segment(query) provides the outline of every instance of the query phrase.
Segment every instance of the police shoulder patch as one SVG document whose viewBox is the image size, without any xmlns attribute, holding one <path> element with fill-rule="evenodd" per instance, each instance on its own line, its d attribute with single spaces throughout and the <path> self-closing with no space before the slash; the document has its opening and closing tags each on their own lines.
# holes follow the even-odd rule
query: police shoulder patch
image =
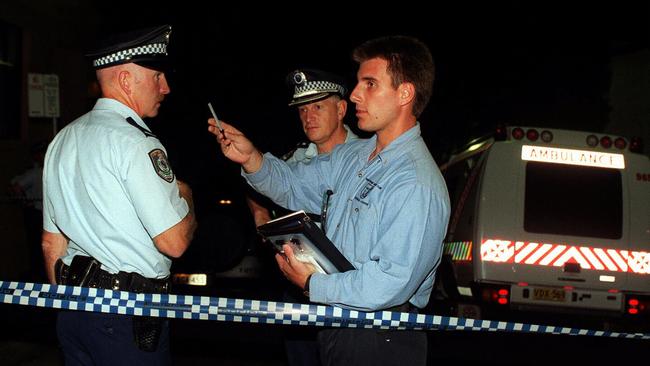
<svg viewBox="0 0 650 366">
<path fill-rule="evenodd" d="M 155 171 L 159 177 L 166 181 L 170 183 L 174 181 L 174 174 L 169 163 L 164 151 L 160 149 L 155 149 L 149 152 L 149 156 L 153 165 Z"/>
</svg>

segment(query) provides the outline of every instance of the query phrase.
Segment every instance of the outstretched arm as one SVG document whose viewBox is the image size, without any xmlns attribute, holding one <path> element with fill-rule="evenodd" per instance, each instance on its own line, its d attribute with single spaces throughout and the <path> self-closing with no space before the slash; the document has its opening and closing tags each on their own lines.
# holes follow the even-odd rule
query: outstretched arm
<svg viewBox="0 0 650 366">
<path fill-rule="evenodd" d="M 241 164 L 245 172 L 250 173 L 254 173 L 261 167 L 263 160 L 263 156 L 261 152 L 255 148 L 251 141 L 247 139 L 245 135 L 232 126 L 222 121 L 221 124 L 224 132 L 220 131 L 214 118 L 208 119 L 208 131 L 216 136 L 222 151 L 225 156 L 232 161 Z"/>
</svg>

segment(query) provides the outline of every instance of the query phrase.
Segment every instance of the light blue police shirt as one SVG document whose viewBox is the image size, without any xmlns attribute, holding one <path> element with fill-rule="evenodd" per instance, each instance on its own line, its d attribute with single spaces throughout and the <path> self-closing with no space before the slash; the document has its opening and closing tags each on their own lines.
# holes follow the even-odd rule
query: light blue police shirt
<svg viewBox="0 0 650 366">
<path fill-rule="evenodd" d="M 450 205 L 446 185 L 436 164 L 422 139 L 419 123 L 390 143 L 372 161 L 367 159 L 376 147 L 376 136 L 366 140 L 358 140 L 337 146 L 332 153 L 315 157 L 310 164 L 289 164 L 269 154 L 265 154 L 261 168 L 253 174 L 241 173 L 253 187 L 279 204 L 291 208 L 320 213 L 323 193 L 328 189 L 333 190 L 328 213 L 327 235 L 356 269 L 351 271 L 326 275 L 317 273 L 312 276 L 310 283 L 310 300 L 362 311 L 374 311 L 400 305 L 408 301 L 420 309 L 427 304 L 434 283 L 434 273 L 442 255 L 442 243 L 449 219 Z"/>
<path fill-rule="evenodd" d="M 100 98 L 93 109 L 61 130 L 50 145 L 46 155 L 44 171 L 44 229 L 49 232 L 63 234 L 70 239 L 66 253 L 62 258 L 63 262 L 69 265 L 74 255 L 92 256 L 102 263 L 102 268 L 112 273 L 120 271 L 135 272 L 149 278 L 162 278 L 169 275 L 171 260 L 156 249 L 152 239 L 181 221 L 189 211 L 188 203 L 180 197 L 176 180 L 166 159 L 166 150 L 157 138 L 128 123 L 126 118 L 130 117 L 145 131 L 149 131 L 145 123 L 132 109 L 113 99 Z"/>
<path fill-rule="evenodd" d="M 298 148 L 292 153 L 290 157 L 286 159 L 287 163 L 296 163 L 301 162 L 306 163 L 318 155 L 318 149 L 316 144 L 312 142 L 305 148 Z M 344 143 L 348 143 L 350 141 L 358 139 L 358 136 L 344 123 L 343 126 L 347 132 L 346 137 Z"/>
</svg>

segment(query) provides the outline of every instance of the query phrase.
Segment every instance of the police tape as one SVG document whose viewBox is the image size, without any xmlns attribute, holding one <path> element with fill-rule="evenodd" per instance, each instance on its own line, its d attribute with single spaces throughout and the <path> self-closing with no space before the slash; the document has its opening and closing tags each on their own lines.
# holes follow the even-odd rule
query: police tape
<svg viewBox="0 0 650 366">
<path fill-rule="evenodd" d="M 32 283 L 0 281 L 0 298 L 2 303 L 60 309 L 130 315 L 185 319 L 225 321 L 248 323 L 333 327 L 426 330 L 494 331 L 595 336 L 634 339 L 650 339 L 650 333 L 628 333 L 488 320 L 481 320 L 423 314 L 384 311 L 364 312 L 323 305 L 299 304 L 269 301 L 186 295 L 162 294 L 147 294 L 92 288 Z"/>
</svg>

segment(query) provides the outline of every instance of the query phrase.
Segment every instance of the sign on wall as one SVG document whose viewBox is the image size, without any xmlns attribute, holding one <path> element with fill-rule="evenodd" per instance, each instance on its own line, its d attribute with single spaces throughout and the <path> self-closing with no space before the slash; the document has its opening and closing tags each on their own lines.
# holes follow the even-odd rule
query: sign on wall
<svg viewBox="0 0 650 366">
<path fill-rule="evenodd" d="M 56 118 L 60 117 L 59 100 L 59 82 L 58 75 L 52 74 L 44 74 L 28 73 L 28 117 L 51 117 Z"/>
</svg>

